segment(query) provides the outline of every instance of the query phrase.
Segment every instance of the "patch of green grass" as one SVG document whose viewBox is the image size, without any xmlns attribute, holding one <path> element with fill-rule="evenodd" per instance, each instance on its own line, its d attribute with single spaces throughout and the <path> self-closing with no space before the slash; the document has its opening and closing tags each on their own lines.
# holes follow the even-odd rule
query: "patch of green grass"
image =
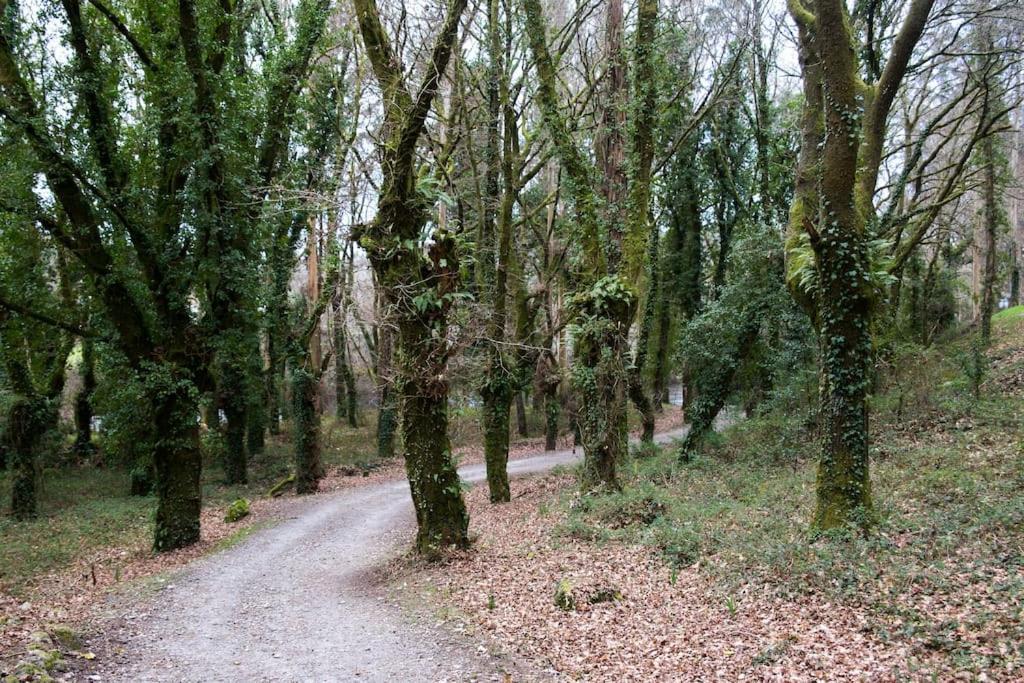
<svg viewBox="0 0 1024 683">
<path fill-rule="evenodd" d="M 993 321 L 1000 322 L 1007 322 L 1017 320 L 1024 319 L 1024 305 L 1021 305 L 1005 309 L 993 315 Z"/>
<path fill-rule="evenodd" d="M 127 496 L 128 481 L 126 472 L 116 470 L 83 468 L 72 470 L 47 470 L 41 477 L 39 502 L 40 516 L 34 520 L 19 523 L 6 516 L 0 518 L 0 585 L 16 595 L 22 595 L 33 578 L 53 571 L 98 548 L 135 542 L 149 537 L 152 531 L 152 499 Z M 0 495 L 5 504 L 10 494 L 10 476 L 4 472 L 0 477 Z"/>
</svg>

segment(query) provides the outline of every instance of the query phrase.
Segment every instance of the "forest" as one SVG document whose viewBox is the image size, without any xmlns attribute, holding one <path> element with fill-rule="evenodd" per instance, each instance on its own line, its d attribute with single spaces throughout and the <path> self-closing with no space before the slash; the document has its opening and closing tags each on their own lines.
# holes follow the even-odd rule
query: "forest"
<svg viewBox="0 0 1024 683">
<path fill-rule="evenodd" d="M 1005 0 L 0 0 L 0 681 L 383 681 L 1024 680 L 1024 4 Z"/>
</svg>

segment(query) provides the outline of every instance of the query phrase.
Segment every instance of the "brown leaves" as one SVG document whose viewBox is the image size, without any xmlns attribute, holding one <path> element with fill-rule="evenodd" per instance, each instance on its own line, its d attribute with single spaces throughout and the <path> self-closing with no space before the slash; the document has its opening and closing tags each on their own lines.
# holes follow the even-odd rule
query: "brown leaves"
<svg viewBox="0 0 1024 683">
<path fill-rule="evenodd" d="M 925 670 L 909 663 L 930 658 L 901 638 L 881 639 L 871 617 L 863 608 L 834 603 L 814 594 L 786 599 L 763 584 L 748 584 L 729 594 L 696 565 L 673 570 L 647 548 L 615 544 L 595 544 L 550 535 L 562 518 L 557 499 L 576 485 L 569 475 L 519 480 L 520 496 L 507 505 L 489 506 L 483 486 L 470 491 L 472 530 L 480 536 L 474 551 L 457 554 L 443 567 L 418 567 L 417 576 L 405 579 L 448 600 L 500 647 L 575 679 L 629 681 L 678 680 L 881 681 L 925 677 Z M 572 609 L 561 608 L 553 598 L 559 586 L 572 590 Z M 614 590 L 621 599 L 591 602 L 588 597 Z"/>
</svg>

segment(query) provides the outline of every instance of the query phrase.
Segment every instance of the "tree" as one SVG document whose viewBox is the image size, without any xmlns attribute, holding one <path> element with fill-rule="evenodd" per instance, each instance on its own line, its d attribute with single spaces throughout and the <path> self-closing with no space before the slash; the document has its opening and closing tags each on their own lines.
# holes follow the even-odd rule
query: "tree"
<svg viewBox="0 0 1024 683">
<path fill-rule="evenodd" d="M 560 111 L 555 64 L 547 44 L 547 28 L 539 0 L 523 0 L 526 30 L 538 79 L 538 98 L 544 124 L 561 163 L 576 217 L 577 235 L 582 252 L 577 291 L 571 301 L 575 316 L 573 381 L 580 407 L 580 428 L 585 454 L 583 481 L 584 488 L 617 487 L 616 464 L 626 455 L 627 443 L 628 333 L 636 308 L 636 294 L 623 276 L 641 273 L 649 235 L 648 216 L 650 161 L 653 155 L 650 138 L 653 112 L 645 110 L 655 100 L 644 97 L 654 85 L 647 78 L 651 71 L 642 68 L 635 89 L 640 105 L 632 147 L 636 159 L 647 160 L 647 170 L 638 164 L 639 180 L 630 188 L 632 221 L 624 233 L 615 226 L 604 225 L 600 217 L 594 170 L 576 144 Z M 643 55 L 653 42 L 657 13 L 657 2 L 642 2 L 636 40 L 637 48 Z M 602 243 L 602 235 L 607 235 L 607 249 Z"/>
<path fill-rule="evenodd" d="M 451 0 L 427 61 L 419 88 L 413 93 L 409 89 L 403 67 L 382 24 L 376 0 L 355 0 L 357 20 L 363 43 L 383 98 L 384 125 L 379 147 L 383 179 L 374 220 L 356 231 L 355 237 L 366 252 L 391 311 L 388 320 L 397 330 L 396 386 L 401 402 L 401 417 L 406 467 L 418 525 L 416 548 L 429 555 L 446 546 L 468 546 L 468 518 L 451 452 L 448 431 L 447 329 L 448 313 L 458 294 L 459 271 L 454 237 L 441 227 L 427 232 L 431 203 L 415 170 L 418 143 L 453 49 L 466 0 Z"/>
<path fill-rule="evenodd" d="M 0 345 L 0 364 L 13 396 L 5 404 L 5 427 L 3 436 L 13 474 L 11 492 L 11 514 L 17 520 L 36 517 L 39 461 L 48 438 L 57 427 L 60 398 L 65 385 L 67 361 L 75 342 L 74 326 L 60 324 L 65 309 L 76 310 L 69 266 L 52 241 L 27 225 L 25 217 L 8 212 L 0 232 L 3 255 L 0 259 Z M 8 187 L 5 192 L 4 203 L 9 206 L 18 200 L 32 202 L 30 193 L 26 192 L 31 179 L 22 171 L 16 175 L 26 182 L 13 191 Z M 17 151 L 18 145 L 8 145 L 8 151 Z M 17 301 L 14 292 L 8 293 L 7 288 L 17 289 Z"/>
<path fill-rule="evenodd" d="M 16 9 L 3 2 L 0 8 L 7 19 L 0 35 L 0 109 L 7 131 L 23 138 L 43 179 L 66 221 L 51 221 L 35 212 L 29 216 L 88 272 L 84 284 L 101 310 L 114 347 L 142 388 L 153 435 L 157 498 L 154 547 L 163 552 L 198 541 L 201 463 L 197 414 L 200 394 L 240 381 L 243 351 L 254 351 L 246 259 L 257 232 L 260 192 L 280 169 L 294 103 L 325 22 L 326 0 L 299 2 L 293 40 L 277 33 L 263 58 L 248 60 L 244 37 L 251 23 L 238 4 L 225 3 L 199 12 L 192 1 L 150 3 L 141 13 L 146 32 L 136 30 L 112 8 L 95 2 L 86 12 L 77 0 L 64 0 L 62 17 L 52 18 L 69 43 L 73 68 L 69 78 L 26 80 L 43 73 L 32 66 L 48 46 L 24 39 Z M 79 139 L 69 141 L 57 125 L 59 111 L 71 111 Z M 232 404 L 232 440 L 245 433 L 244 405 Z M 244 442 L 233 451 L 232 477 L 244 478 Z M 248 88 L 262 106 L 236 94 Z M 123 115 L 127 100 L 138 104 L 130 116 Z M 255 64 L 267 68 L 262 74 L 248 67 Z M 104 59 L 105 54 L 124 55 L 124 59 Z"/>
<path fill-rule="evenodd" d="M 871 352 L 871 313 L 876 296 L 870 261 L 868 223 L 874 216 L 873 201 L 882 157 L 888 116 L 915 47 L 923 32 L 935 0 L 914 0 L 910 5 L 877 81 L 865 83 L 859 75 L 857 49 L 845 3 L 840 0 L 818 0 L 808 5 L 801 0 L 789 0 L 789 12 L 797 24 L 804 95 L 801 150 L 790 220 L 787 254 L 791 265 L 799 244 L 810 244 L 817 275 L 812 299 L 800 291 L 820 334 L 822 366 L 821 391 L 822 443 L 813 527 L 822 531 L 853 524 L 867 527 L 874 516 L 869 475 L 867 398 Z"/>
</svg>

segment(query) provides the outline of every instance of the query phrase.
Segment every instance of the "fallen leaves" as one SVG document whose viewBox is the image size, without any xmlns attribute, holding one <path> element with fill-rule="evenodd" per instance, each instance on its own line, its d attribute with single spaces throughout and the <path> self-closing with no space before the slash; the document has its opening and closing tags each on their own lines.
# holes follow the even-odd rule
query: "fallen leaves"
<svg viewBox="0 0 1024 683">
<path fill-rule="evenodd" d="M 873 616 L 859 606 L 833 603 L 811 592 L 792 592 L 796 597 L 783 597 L 766 584 L 750 583 L 728 594 L 696 565 L 672 569 L 648 548 L 611 543 L 600 544 L 550 535 L 563 518 L 557 500 L 576 484 L 570 475 L 551 475 L 517 482 L 523 492 L 509 504 L 489 506 L 484 486 L 470 491 L 471 531 L 479 536 L 474 549 L 452 555 L 442 567 L 418 566 L 402 578 L 462 614 L 498 646 L 573 679 L 631 681 L 727 680 L 810 681 L 882 681 L 954 676 L 944 652 L 922 652 L 906 639 L 882 637 Z M 988 672 L 988 680 L 1011 680 L 1020 670 Z M 614 599 L 593 601 L 587 596 L 614 594 Z M 922 610 L 947 608 L 927 602 L 918 605 Z"/>
</svg>

